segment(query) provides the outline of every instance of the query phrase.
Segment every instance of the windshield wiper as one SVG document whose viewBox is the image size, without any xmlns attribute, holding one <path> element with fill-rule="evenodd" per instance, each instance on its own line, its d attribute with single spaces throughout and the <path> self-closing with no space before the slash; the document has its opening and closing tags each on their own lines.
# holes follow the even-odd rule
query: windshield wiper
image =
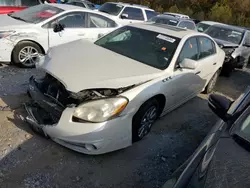
<svg viewBox="0 0 250 188">
<path fill-rule="evenodd" d="M 8 14 L 8 16 L 9 16 L 17 20 L 23 21 L 26 22 L 28 22 L 22 18 L 17 16 L 13 16 L 12 14 Z"/>
</svg>

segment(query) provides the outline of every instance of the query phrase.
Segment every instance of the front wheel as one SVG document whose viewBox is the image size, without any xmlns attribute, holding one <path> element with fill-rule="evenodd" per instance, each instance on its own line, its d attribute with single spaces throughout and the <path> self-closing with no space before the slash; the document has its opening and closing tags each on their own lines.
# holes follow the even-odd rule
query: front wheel
<svg viewBox="0 0 250 188">
<path fill-rule="evenodd" d="M 159 116 L 160 114 L 160 107 L 159 102 L 155 99 L 151 99 L 142 105 L 138 111 L 133 118 L 132 125 L 132 141 L 135 142 L 140 140 L 146 136 L 150 131 L 153 125 Z"/>
<path fill-rule="evenodd" d="M 13 63 L 21 67 L 26 68 L 31 68 L 35 67 L 36 58 L 37 59 L 39 54 L 42 54 L 42 49 L 36 44 L 32 42 L 28 41 L 24 41 L 19 43 L 15 46 L 15 47 L 12 54 L 12 59 Z"/>
<path fill-rule="evenodd" d="M 205 94 L 208 94 L 212 92 L 215 86 L 218 79 L 219 73 L 220 75 L 220 70 L 218 70 L 213 76 L 210 80 L 206 87 L 204 91 Z"/>
</svg>

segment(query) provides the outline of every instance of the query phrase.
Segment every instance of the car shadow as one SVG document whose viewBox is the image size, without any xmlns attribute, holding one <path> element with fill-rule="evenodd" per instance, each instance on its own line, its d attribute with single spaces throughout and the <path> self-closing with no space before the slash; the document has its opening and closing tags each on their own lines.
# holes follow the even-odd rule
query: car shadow
<svg viewBox="0 0 250 188">
<path fill-rule="evenodd" d="M 232 98 L 232 99 L 236 99 L 239 95 L 245 91 L 250 84 L 250 69 L 248 68 L 249 69 L 242 71 L 244 70 L 239 69 L 235 70 L 230 77 L 219 77 L 215 89 L 215 91 L 224 95 L 226 95 Z"/>
</svg>

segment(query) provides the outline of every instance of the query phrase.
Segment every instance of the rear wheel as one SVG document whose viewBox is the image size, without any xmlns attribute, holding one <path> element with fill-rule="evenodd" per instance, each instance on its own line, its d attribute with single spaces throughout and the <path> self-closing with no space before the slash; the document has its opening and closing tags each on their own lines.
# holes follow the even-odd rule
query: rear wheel
<svg viewBox="0 0 250 188">
<path fill-rule="evenodd" d="M 43 53 L 41 48 L 36 44 L 32 42 L 28 41 L 24 41 L 19 43 L 18 43 L 14 49 L 12 55 L 12 59 L 13 63 L 21 67 L 27 68 L 31 68 L 35 67 L 35 63 L 37 58 L 38 58 L 38 55 Z"/>
<path fill-rule="evenodd" d="M 153 125 L 159 116 L 161 111 L 160 108 L 159 102 L 155 99 L 151 99 L 142 105 L 139 110 L 133 118 L 132 127 L 132 141 L 135 142 L 140 140 L 146 136 L 150 131 Z"/>
</svg>

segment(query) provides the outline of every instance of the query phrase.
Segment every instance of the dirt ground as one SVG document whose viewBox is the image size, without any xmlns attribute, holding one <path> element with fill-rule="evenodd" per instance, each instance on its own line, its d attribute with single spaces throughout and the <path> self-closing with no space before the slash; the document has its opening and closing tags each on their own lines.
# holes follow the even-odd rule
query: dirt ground
<svg viewBox="0 0 250 188">
<path fill-rule="evenodd" d="M 25 114 L 22 104 L 27 98 L 25 93 L 29 77 L 34 74 L 36 75 L 41 74 L 38 70 L 26 69 L 21 69 L 9 66 L 0 67 L 0 184 L 0 188 L 71 188 L 111 188 L 115 187 L 124 188 L 134 187 L 153 188 L 161 187 L 175 169 L 188 158 L 199 144 L 216 121 L 217 117 L 210 111 L 207 105 L 207 95 L 202 95 L 198 96 L 176 110 L 162 118 L 155 124 L 151 133 L 143 140 L 126 149 L 99 156 L 89 156 L 71 151 L 51 141 L 41 137 L 32 132 L 28 126 L 23 120 Z M 217 92 L 235 99 L 244 91 L 250 82 L 250 69 L 244 71 L 238 70 L 229 78 L 220 77 L 216 87 Z"/>
</svg>

